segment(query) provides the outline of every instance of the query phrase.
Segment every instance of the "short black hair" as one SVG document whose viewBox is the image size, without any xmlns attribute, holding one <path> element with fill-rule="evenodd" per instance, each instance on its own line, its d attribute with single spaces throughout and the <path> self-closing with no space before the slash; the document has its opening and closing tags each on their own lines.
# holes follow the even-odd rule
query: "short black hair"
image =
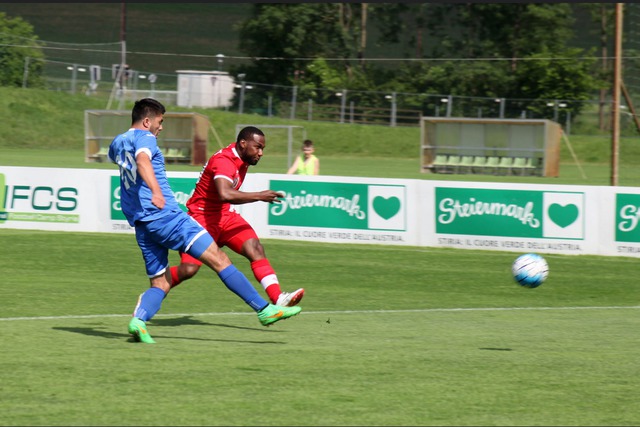
<svg viewBox="0 0 640 427">
<path fill-rule="evenodd" d="M 253 135 L 256 134 L 260 136 L 264 136 L 264 134 L 261 130 L 256 127 L 252 126 L 248 126 L 244 128 L 238 133 L 238 135 L 236 141 L 237 142 L 244 139 L 244 140 L 248 140 L 252 139 Z"/>
<path fill-rule="evenodd" d="M 132 125 L 142 120 L 147 117 L 153 117 L 165 114 L 166 110 L 163 104 L 156 100 L 152 98 L 144 98 L 135 102 L 134 106 L 132 110 Z"/>
</svg>

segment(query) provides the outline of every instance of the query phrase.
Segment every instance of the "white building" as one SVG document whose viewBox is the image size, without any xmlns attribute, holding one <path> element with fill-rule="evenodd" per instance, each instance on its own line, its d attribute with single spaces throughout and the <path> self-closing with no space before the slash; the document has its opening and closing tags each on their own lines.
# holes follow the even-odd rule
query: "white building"
<svg viewBox="0 0 640 427">
<path fill-rule="evenodd" d="M 177 100 L 177 105 L 183 107 L 203 107 L 207 108 L 224 107 L 231 107 L 234 94 L 235 81 L 227 72 L 215 71 L 177 70 L 178 78 L 178 82 L 177 87 L 178 91 Z"/>
</svg>

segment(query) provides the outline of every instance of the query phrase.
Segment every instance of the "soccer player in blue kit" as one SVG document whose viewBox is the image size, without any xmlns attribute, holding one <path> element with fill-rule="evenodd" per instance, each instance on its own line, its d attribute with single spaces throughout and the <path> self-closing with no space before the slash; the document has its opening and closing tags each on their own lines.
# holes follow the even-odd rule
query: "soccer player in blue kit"
<svg viewBox="0 0 640 427">
<path fill-rule="evenodd" d="M 160 309 L 163 300 L 171 289 L 171 277 L 168 272 L 168 249 L 187 253 L 214 270 L 225 285 L 256 311 L 260 322 L 265 326 L 296 315 L 302 310 L 299 306 L 285 307 L 271 304 L 261 297 L 243 273 L 234 266 L 226 254 L 220 249 L 211 236 L 201 225 L 180 208 L 168 183 L 163 155 L 157 144 L 157 136 L 161 130 L 166 110 L 161 103 L 151 98 L 145 98 L 135 102 L 132 112 L 132 124 L 130 129 L 114 138 L 110 145 L 108 158 L 119 166 L 120 175 L 121 206 L 128 223 L 135 228 L 136 239 L 144 260 L 147 274 L 150 280 L 150 288 L 140 295 L 128 328 L 136 341 L 155 343 L 145 325 Z"/>
</svg>

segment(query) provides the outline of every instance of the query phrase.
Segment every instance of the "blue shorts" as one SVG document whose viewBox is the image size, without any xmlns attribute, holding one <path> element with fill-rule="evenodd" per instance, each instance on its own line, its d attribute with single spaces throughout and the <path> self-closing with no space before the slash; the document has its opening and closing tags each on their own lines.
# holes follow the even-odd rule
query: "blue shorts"
<svg viewBox="0 0 640 427">
<path fill-rule="evenodd" d="M 214 241 L 210 234 L 196 221 L 183 211 L 179 211 L 148 222 L 137 221 L 135 225 L 136 239 L 141 250 L 145 263 L 147 275 L 151 278 L 163 274 L 169 265 L 168 260 L 168 253 L 169 249 L 187 253 L 195 258 L 199 258 Z"/>
</svg>

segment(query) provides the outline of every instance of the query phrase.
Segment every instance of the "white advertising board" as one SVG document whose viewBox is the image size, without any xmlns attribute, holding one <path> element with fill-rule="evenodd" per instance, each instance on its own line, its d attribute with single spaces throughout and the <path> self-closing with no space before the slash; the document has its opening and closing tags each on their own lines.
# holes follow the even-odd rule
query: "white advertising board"
<svg viewBox="0 0 640 427">
<path fill-rule="evenodd" d="M 285 194 L 283 202 L 274 204 L 256 203 L 241 206 L 239 211 L 254 227 L 260 237 L 338 243 L 378 243 L 415 246 L 419 244 L 418 214 L 418 182 L 405 180 L 354 178 L 319 176 L 312 177 L 285 175 L 254 174 L 248 176 L 242 188 L 247 191 L 258 191 L 268 188 Z"/>
<path fill-rule="evenodd" d="M 436 181 L 326 176 L 305 177 L 289 174 L 248 174 L 242 189 L 246 191 L 277 190 L 285 195 L 282 203 L 251 203 L 234 207 L 252 224 L 260 238 L 339 243 L 354 243 L 423 246 L 507 251 L 640 257 L 640 189 L 632 187 L 581 186 Z M 0 228 L 70 231 L 133 233 L 120 210 L 118 171 L 113 170 L 8 167 L 0 166 Z M 168 172 L 169 182 L 183 210 L 198 177 L 198 172 Z"/>
</svg>

